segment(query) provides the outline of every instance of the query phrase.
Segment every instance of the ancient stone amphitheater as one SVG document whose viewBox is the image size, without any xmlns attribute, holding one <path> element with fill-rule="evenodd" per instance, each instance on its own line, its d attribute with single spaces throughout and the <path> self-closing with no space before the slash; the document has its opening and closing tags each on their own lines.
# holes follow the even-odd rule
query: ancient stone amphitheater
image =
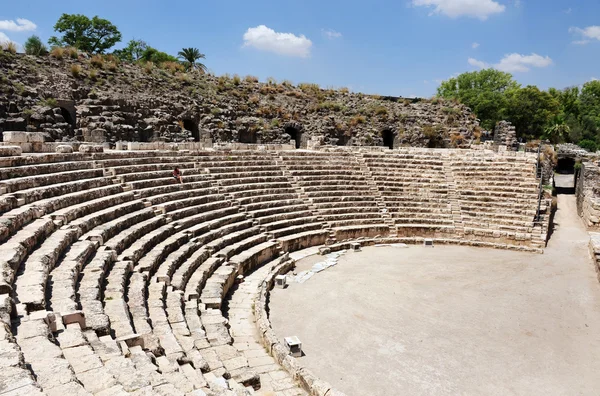
<svg viewBox="0 0 600 396">
<path fill-rule="evenodd" d="M 418 244 L 429 238 L 436 244 L 455 244 L 541 252 L 546 243 L 548 202 L 541 199 L 535 154 L 473 150 L 405 149 L 394 150 L 333 148 L 322 150 L 265 150 L 109 151 L 93 153 L 33 154 L 0 158 L 0 255 L 2 262 L 0 286 L 0 395 L 246 395 L 332 395 L 342 394 L 292 358 L 270 326 L 267 301 L 276 276 L 295 266 L 289 253 L 310 247 L 328 251 L 392 242 Z M 183 171 L 183 185 L 170 176 L 175 165 Z"/>
</svg>

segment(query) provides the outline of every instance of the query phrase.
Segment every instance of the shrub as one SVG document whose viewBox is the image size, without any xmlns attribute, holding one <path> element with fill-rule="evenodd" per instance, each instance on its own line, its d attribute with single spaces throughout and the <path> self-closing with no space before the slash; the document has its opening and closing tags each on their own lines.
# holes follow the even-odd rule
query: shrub
<svg viewBox="0 0 600 396">
<path fill-rule="evenodd" d="M 276 128 L 280 126 L 280 120 L 278 119 L 273 119 L 271 122 L 271 127 Z"/>
<path fill-rule="evenodd" d="M 304 92 L 304 93 L 311 94 L 315 94 L 320 93 L 320 88 L 318 84 L 306 83 L 300 83 L 299 85 L 298 83 L 298 88 Z"/>
<path fill-rule="evenodd" d="M 38 36 L 34 35 L 27 39 L 24 45 L 25 53 L 29 55 L 39 56 L 46 55 L 48 52 L 47 48 L 42 42 Z"/>
<path fill-rule="evenodd" d="M 346 87 L 341 87 L 339 90 L 340 93 L 347 94 L 349 93 L 349 89 Z"/>
<path fill-rule="evenodd" d="M 93 55 L 90 60 L 90 64 L 94 67 L 99 68 L 97 69 L 102 69 L 104 65 L 104 60 L 101 55 Z"/>
<path fill-rule="evenodd" d="M 260 80 L 256 77 L 251 75 L 247 75 L 245 78 L 245 81 L 249 83 L 258 83 L 259 81 Z"/>
<path fill-rule="evenodd" d="M 379 106 L 375 108 L 374 113 L 379 116 L 387 116 L 388 112 L 387 108 L 386 108 L 382 106 Z"/>
<path fill-rule="evenodd" d="M 249 98 L 249 102 L 253 104 L 256 104 L 260 102 L 260 98 L 256 95 L 254 95 Z"/>
<path fill-rule="evenodd" d="M 166 61 L 161 64 L 161 68 L 162 68 L 170 72 L 171 74 L 175 74 L 177 72 L 181 72 L 185 70 L 184 66 L 178 62 L 168 61 Z"/>
<path fill-rule="evenodd" d="M 233 77 L 233 84 L 237 86 L 240 85 L 241 81 L 241 79 L 239 75 L 235 74 Z"/>
<path fill-rule="evenodd" d="M 50 98 L 46 98 L 40 102 L 41 105 L 46 106 L 53 108 L 59 107 L 58 106 L 58 102 L 55 98 L 49 97 Z"/>
<path fill-rule="evenodd" d="M 338 112 L 344 109 L 344 107 L 339 103 L 326 101 L 328 102 L 320 102 L 317 108 L 319 110 L 329 110 L 333 111 Z"/>
<path fill-rule="evenodd" d="M 215 116 L 219 115 L 221 112 L 222 111 L 218 108 L 215 108 L 211 109 L 211 114 Z"/>
<path fill-rule="evenodd" d="M 588 151 L 592 152 L 596 152 L 598 149 L 598 145 L 594 141 L 586 139 L 582 140 L 578 143 L 578 146 Z"/>
<path fill-rule="evenodd" d="M 184 73 L 177 73 L 176 78 L 179 81 L 183 83 L 189 83 L 191 82 L 191 78 L 188 74 Z"/>
<path fill-rule="evenodd" d="M 60 47 L 55 47 L 51 49 L 50 55 L 53 57 L 58 60 L 62 60 L 64 56 L 65 52 L 65 49 Z"/>
<path fill-rule="evenodd" d="M 443 113 L 450 115 L 456 115 L 460 114 L 460 110 L 456 108 L 452 107 L 444 107 L 442 110 Z"/>
<path fill-rule="evenodd" d="M 96 70 L 94 69 L 89 72 L 89 77 L 92 79 L 96 79 L 98 74 Z"/>
<path fill-rule="evenodd" d="M 361 115 L 356 115 L 358 116 L 354 116 L 350 121 L 350 126 L 352 126 L 352 127 L 357 125 L 366 123 L 366 117 L 365 117 Z"/>
<path fill-rule="evenodd" d="M 77 78 L 78 77 L 80 76 L 82 70 L 81 66 L 77 64 L 73 64 L 70 68 L 71 72 L 72 75 Z"/>
</svg>

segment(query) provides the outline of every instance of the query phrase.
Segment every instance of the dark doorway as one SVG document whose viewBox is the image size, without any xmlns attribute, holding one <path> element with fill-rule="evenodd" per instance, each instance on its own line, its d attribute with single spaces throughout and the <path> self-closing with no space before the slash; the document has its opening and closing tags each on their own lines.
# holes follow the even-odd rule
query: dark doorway
<svg viewBox="0 0 600 396">
<path fill-rule="evenodd" d="M 241 143 L 245 143 L 252 144 L 256 143 L 256 133 L 255 133 L 251 131 L 245 130 L 239 132 L 239 142 Z"/>
<path fill-rule="evenodd" d="M 388 149 L 393 149 L 394 143 L 394 135 L 392 131 L 390 130 L 385 130 L 382 132 L 383 144 L 384 146 L 390 148 Z"/>
<path fill-rule="evenodd" d="M 150 128 L 142 130 L 139 133 L 139 141 L 144 143 L 146 142 L 150 142 L 153 136 L 153 130 Z"/>
<path fill-rule="evenodd" d="M 61 114 L 64 119 L 66 123 L 70 124 L 74 129 L 75 127 L 75 121 L 70 112 L 66 109 L 62 107 L 60 107 Z"/>
<path fill-rule="evenodd" d="M 571 158 L 560 158 L 557 163 L 555 170 L 554 180 L 554 184 L 555 190 L 557 194 L 574 194 L 576 185 L 576 163 L 575 159 Z"/>
<path fill-rule="evenodd" d="M 290 135 L 291 139 L 291 141 L 295 141 L 295 145 L 296 149 L 302 148 L 301 147 L 301 142 L 302 134 L 297 128 L 289 126 L 290 127 L 286 127 L 284 132 L 289 135 Z"/>
<path fill-rule="evenodd" d="M 575 172 L 575 159 L 571 158 L 560 158 L 557 163 L 556 170 L 557 173 L 562 174 L 574 174 Z"/>
<path fill-rule="evenodd" d="M 190 119 L 184 119 L 183 121 L 183 125 L 184 129 L 191 132 L 193 137 L 194 141 L 198 142 L 200 139 L 198 124 L 194 121 Z"/>
<path fill-rule="evenodd" d="M 336 145 L 339 146 L 346 146 L 348 143 L 350 139 L 350 137 L 344 134 L 340 134 L 339 133 L 338 138 Z"/>
</svg>

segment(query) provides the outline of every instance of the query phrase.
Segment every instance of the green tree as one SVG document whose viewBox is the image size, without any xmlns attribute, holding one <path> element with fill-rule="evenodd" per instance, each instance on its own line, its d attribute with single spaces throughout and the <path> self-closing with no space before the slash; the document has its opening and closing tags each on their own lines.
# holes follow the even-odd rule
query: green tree
<svg viewBox="0 0 600 396">
<path fill-rule="evenodd" d="M 593 134 L 595 135 L 600 128 L 600 81 L 595 80 L 586 83 L 582 86 L 580 97 L 579 96 L 581 114 L 580 115 L 580 120 L 584 128 L 589 134 Z"/>
<path fill-rule="evenodd" d="M 178 62 L 177 58 L 164 52 L 163 52 L 149 46 L 142 54 L 140 60 L 146 61 L 146 62 L 150 61 L 156 64 L 159 64 L 165 62 Z"/>
<path fill-rule="evenodd" d="M 506 119 L 514 125 L 518 135 L 528 138 L 537 138 L 542 137 L 547 127 L 549 127 L 552 120 L 560 114 L 560 103 L 548 92 L 539 90 L 536 86 L 527 86 L 527 87 L 511 91 L 507 94 L 508 100 L 508 104 L 505 113 Z"/>
<path fill-rule="evenodd" d="M 471 108 L 481 121 L 481 124 L 485 129 L 492 130 L 498 121 L 503 120 L 503 112 L 507 104 L 507 94 L 512 91 L 519 89 L 520 85 L 513 79 L 511 74 L 492 69 L 486 69 L 481 71 L 467 72 L 459 75 L 441 83 L 437 90 L 438 96 L 449 99 L 456 99 Z"/>
<path fill-rule="evenodd" d="M 102 53 L 112 47 L 121 40 L 121 34 L 115 25 L 109 21 L 95 16 L 91 19 L 84 15 L 78 14 L 62 14 L 54 27 L 55 31 L 64 34 L 59 38 L 54 36 L 49 39 L 50 46 L 72 46 L 82 51 L 90 53 Z"/>
<path fill-rule="evenodd" d="M 146 42 L 142 40 L 137 40 L 133 39 L 128 42 L 126 47 L 118 50 L 113 51 L 113 54 L 123 61 L 131 62 L 135 62 L 141 59 L 145 51 L 150 48 Z"/>
<path fill-rule="evenodd" d="M 194 70 L 198 69 L 204 72 L 208 71 L 205 65 L 201 63 L 196 63 L 200 59 L 205 59 L 205 55 L 200 52 L 197 48 L 189 48 L 184 48 L 178 52 L 178 58 L 182 59 L 182 63 L 186 66 L 186 69 L 190 70 Z"/>
<path fill-rule="evenodd" d="M 26 41 L 24 45 L 25 53 L 29 55 L 33 55 L 37 56 L 46 55 L 48 52 L 47 48 L 42 42 L 38 36 L 32 34 Z"/>
</svg>

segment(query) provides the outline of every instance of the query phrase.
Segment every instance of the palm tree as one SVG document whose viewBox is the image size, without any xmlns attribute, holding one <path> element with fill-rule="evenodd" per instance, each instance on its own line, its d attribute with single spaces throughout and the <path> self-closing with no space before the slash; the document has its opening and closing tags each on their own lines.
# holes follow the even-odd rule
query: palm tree
<svg viewBox="0 0 600 396">
<path fill-rule="evenodd" d="M 182 62 L 186 67 L 188 69 L 194 70 L 198 69 L 204 72 L 208 71 L 205 65 L 201 63 L 197 63 L 197 59 L 205 59 L 205 55 L 200 52 L 197 48 L 193 48 L 184 48 L 178 52 L 178 56 L 181 60 L 182 58 Z"/>
</svg>

